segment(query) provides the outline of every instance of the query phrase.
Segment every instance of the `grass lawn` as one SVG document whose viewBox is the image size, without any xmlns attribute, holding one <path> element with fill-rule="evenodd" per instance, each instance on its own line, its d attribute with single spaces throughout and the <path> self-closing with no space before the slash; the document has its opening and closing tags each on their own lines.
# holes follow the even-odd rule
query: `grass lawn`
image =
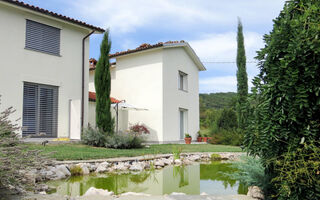
<svg viewBox="0 0 320 200">
<path fill-rule="evenodd" d="M 201 144 L 192 144 L 188 145 L 180 144 L 168 144 L 150 145 L 150 147 L 146 147 L 139 149 L 114 149 L 93 147 L 80 144 L 49 144 L 45 146 L 45 147 L 39 144 L 22 144 L 26 148 L 32 150 L 43 150 L 44 153 L 55 152 L 51 154 L 51 157 L 60 160 L 80 160 L 97 159 L 117 157 L 128 157 L 144 155 L 151 154 L 172 153 L 178 148 L 182 148 L 182 152 L 240 152 L 242 151 L 240 147 L 223 145 Z"/>
</svg>

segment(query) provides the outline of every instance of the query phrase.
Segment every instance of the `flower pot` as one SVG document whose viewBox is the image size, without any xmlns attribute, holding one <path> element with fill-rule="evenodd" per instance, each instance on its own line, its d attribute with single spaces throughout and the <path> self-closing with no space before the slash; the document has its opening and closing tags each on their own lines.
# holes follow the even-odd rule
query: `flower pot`
<svg viewBox="0 0 320 200">
<path fill-rule="evenodd" d="M 207 142 L 208 137 L 202 137 L 203 141 L 203 142 Z"/>
<path fill-rule="evenodd" d="M 213 137 L 207 137 L 207 142 L 211 142 L 212 138 Z"/>
<path fill-rule="evenodd" d="M 186 145 L 187 144 L 191 144 L 191 142 L 192 138 L 184 138 L 185 140 Z"/>
<path fill-rule="evenodd" d="M 197 142 L 202 142 L 202 137 L 197 137 Z"/>
</svg>

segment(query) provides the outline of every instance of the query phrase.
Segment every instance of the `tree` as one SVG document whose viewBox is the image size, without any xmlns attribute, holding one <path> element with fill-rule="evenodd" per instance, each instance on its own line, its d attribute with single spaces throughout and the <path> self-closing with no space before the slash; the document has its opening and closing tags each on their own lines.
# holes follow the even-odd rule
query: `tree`
<svg viewBox="0 0 320 200">
<path fill-rule="evenodd" d="M 238 18 L 238 23 L 237 44 L 237 56 L 236 60 L 237 66 L 237 112 L 239 128 L 244 129 L 246 126 L 246 121 L 247 117 L 246 113 L 246 107 L 248 92 L 248 81 L 246 69 L 246 59 L 244 43 L 243 28 L 241 21 Z"/>
<path fill-rule="evenodd" d="M 114 129 L 113 128 L 113 120 L 110 109 L 111 107 L 110 93 L 111 87 L 111 80 L 110 69 L 109 54 L 111 47 L 111 41 L 109 37 L 109 30 L 107 30 L 104 35 L 102 42 L 100 46 L 100 56 L 96 66 L 95 75 L 96 102 L 96 123 L 98 128 L 107 133 L 113 133 Z"/>
<path fill-rule="evenodd" d="M 320 106 L 320 42 L 319 38 L 320 32 L 320 0 L 297 0 L 295 1 L 287 1 L 279 16 L 275 19 L 272 32 L 264 37 L 265 47 L 258 52 L 258 56 L 260 72 L 253 82 L 254 85 L 252 99 L 250 103 L 249 127 L 246 133 L 244 142 L 247 150 L 251 155 L 259 156 L 266 168 L 266 175 L 270 177 L 269 189 L 265 192 L 266 198 L 279 199 L 320 199 L 320 166 L 319 162 L 320 150 Z"/>
</svg>

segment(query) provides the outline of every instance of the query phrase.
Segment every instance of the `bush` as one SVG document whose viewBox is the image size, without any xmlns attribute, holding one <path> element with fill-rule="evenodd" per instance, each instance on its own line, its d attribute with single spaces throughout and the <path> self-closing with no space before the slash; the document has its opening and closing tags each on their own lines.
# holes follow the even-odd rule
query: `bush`
<svg viewBox="0 0 320 200">
<path fill-rule="evenodd" d="M 213 161 L 217 161 L 222 159 L 220 155 L 218 154 L 213 154 L 215 153 L 211 154 L 211 160 Z"/>
<path fill-rule="evenodd" d="M 102 147 L 104 147 L 106 142 L 106 134 L 105 134 L 101 131 L 99 129 L 95 129 L 89 126 L 88 128 L 83 130 L 82 134 L 82 138 L 81 138 L 83 143 L 91 146 Z"/>
<path fill-rule="evenodd" d="M 78 165 L 74 165 L 70 167 L 70 172 L 72 176 L 76 176 L 84 174 L 83 173 L 83 172 L 82 168 Z"/>
<path fill-rule="evenodd" d="M 237 117 L 236 112 L 229 108 L 230 109 L 223 109 L 220 115 L 217 119 L 217 125 L 219 129 L 232 129 L 237 128 Z"/>
<path fill-rule="evenodd" d="M 138 123 L 133 125 L 129 128 L 131 132 L 141 135 L 142 134 L 150 134 L 150 132 L 145 126 Z"/>
<path fill-rule="evenodd" d="M 0 190 L 0 196 L 2 196 L 1 192 L 15 192 L 22 193 L 26 190 L 33 190 L 35 186 L 34 180 L 27 180 L 25 174 L 28 171 L 36 167 L 41 168 L 51 163 L 46 155 L 41 154 L 40 155 L 41 151 L 35 150 L 27 150 L 23 147 L 19 145 L 21 142 L 16 132 L 14 131 L 18 130 L 18 126 L 14 124 L 9 120 L 9 116 L 14 112 L 13 108 L 9 108 L 4 111 L 0 113 Z"/>
<path fill-rule="evenodd" d="M 217 133 L 212 134 L 212 138 L 209 143 L 216 144 L 231 145 L 238 146 L 242 144 L 243 138 L 243 134 L 238 130 L 231 130 L 219 129 L 219 132 Z"/>
<path fill-rule="evenodd" d="M 106 137 L 105 146 L 109 148 L 122 149 L 143 148 L 143 145 L 142 143 L 145 141 L 143 137 L 143 136 L 138 135 L 130 133 L 118 133 L 120 134 L 116 134 L 109 136 Z"/>
<path fill-rule="evenodd" d="M 239 181 L 247 186 L 257 186 L 263 190 L 265 192 L 268 188 L 268 184 L 270 180 L 270 178 L 266 176 L 265 171 L 265 169 L 260 159 L 248 156 L 241 156 L 241 161 L 237 162 L 234 162 L 232 165 L 233 168 L 237 169 L 236 171 L 231 174 L 227 175 L 231 178 Z"/>
</svg>

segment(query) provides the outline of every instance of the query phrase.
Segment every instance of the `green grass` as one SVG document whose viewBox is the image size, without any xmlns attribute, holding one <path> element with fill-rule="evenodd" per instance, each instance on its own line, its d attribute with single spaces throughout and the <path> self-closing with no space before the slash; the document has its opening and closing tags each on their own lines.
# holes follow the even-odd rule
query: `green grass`
<svg viewBox="0 0 320 200">
<path fill-rule="evenodd" d="M 146 147 L 139 149 L 114 149 L 93 147 L 85 145 L 79 144 L 49 144 L 45 146 L 45 147 L 39 144 L 22 144 L 26 148 L 32 150 L 43 150 L 43 153 L 47 153 L 54 152 L 49 155 L 53 158 L 59 160 L 82 160 L 97 159 L 117 157 L 128 157 L 145 155 L 152 154 L 157 154 L 172 153 L 178 148 L 182 148 L 182 152 L 241 152 L 241 147 L 222 145 L 200 144 L 192 144 L 188 145 L 180 144 L 170 144 L 150 145 L 150 147 Z"/>
</svg>

